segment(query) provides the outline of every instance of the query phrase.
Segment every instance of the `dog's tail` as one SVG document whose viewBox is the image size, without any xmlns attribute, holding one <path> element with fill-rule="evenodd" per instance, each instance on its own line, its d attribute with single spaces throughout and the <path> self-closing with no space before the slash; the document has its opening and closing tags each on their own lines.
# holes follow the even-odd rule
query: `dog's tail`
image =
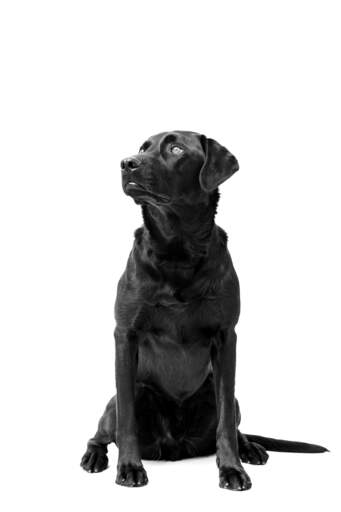
<svg viewBox="0 0 341 512">
<path fill-rule="evenodd" d="M 302 442 L 283 440 L 260 436 L 256 435 L 244 434 L 248 441 L 257 443 L 263 446 L 266 450 L 280 452 L 310 453 L 317 453 L 328 452 L 329 450 L 324 447 L 319 445 Z"/>
</svg>

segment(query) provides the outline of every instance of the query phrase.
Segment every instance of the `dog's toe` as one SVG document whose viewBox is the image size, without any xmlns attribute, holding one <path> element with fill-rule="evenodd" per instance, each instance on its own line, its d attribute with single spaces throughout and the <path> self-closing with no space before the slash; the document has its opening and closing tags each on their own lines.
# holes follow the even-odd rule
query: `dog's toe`
<svg viewBox="0 0 341 512">
<path fill-rule="evenodd" d="M 251 488 L 251 481 L 249 477 L 245 471 L 242 466 L 238 467 L 224 467 L 224 466 L 219 469 L 219 485 L 221 488 L 238 491 L 246 490 Z"/>
<path fill-rule="evenodd" d="M 82 457 L 80 465 L 86 471 L 90 473 L 96 473 L 100 472 L 104 470 L 108 467 L 108 458 L 106 454 L 100 449 L 96 449 L 96 447 L 92 447 L 87 449 L 86 453 Z"/>
<path fill-rule="evenodd" d="M 268 461 L 269 456 L 264 447 L 257 443 L 253 442 L 248 442 L 241 446 L 239 452 L 240 458 L 242 462 L 257 465 L 263 465 Z"/>
<path fill-rule="evenodd" d="M 118 470 L 116 480 L 116 484 L 129 487 L 140 487 L 145 485 L 148 483 L 148 479 L 147 474 L 145 470 L 142 465 L 128 464 L 123 464 L 118 466 Z"/>
</svg>

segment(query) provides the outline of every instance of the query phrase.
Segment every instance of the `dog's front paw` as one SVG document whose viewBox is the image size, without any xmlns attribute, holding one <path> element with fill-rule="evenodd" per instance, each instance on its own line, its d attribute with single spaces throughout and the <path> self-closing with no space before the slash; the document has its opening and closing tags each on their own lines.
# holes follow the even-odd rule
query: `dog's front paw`
<svg viewBox="0 0 341 512">
<path fill-rule="evenodd" d="M 245 471 L 242 466 L 223 466 L 219 468 L 219 485 L 221 488 L 238 491 L 246 490 L 251 488 L 251 481 L 249 477 Z"/>
<path fill-rule="evenodd" d="M 268 461 L 269 456 L 264 447 L 257 443 L 253 442 L 248 442 L 240 446 L 239 451 L 239 455 L 242 462 L 247 463 L 258 465 L 263 465 Z"/>
<path fill-rule="evenodd" d="M 118 464 L 117 471 L 116 483 L 123 486 L 132 487 L 140 487 L 145 485 L 148 483 L 148 479 L 147 474 L 145 470 L 142 465 L 135 464 L 129 463 L 122 463 Z"/>
<path fill-rule="evenodd" d="M 95 473 L 100 472 L 108 468 L 108 458 L 106 454 L 106 449 L 107 448 L 89 444 L 87 450 L 83 456 L 80 464 L 82 468 L 86 471 L 91 473 Z"/>
</svg>

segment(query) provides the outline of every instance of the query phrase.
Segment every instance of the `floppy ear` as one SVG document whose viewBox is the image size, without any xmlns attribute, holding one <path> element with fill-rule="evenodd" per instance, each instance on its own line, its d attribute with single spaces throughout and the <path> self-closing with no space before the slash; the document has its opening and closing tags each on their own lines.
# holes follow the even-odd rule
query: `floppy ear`
<svg viewBox="0 0 341 512">
<path fill-rule="evenodd" d="M 201 135 L 201 140 L 205 153 L 205 161 L 199 175 L 199 180 L 201 188 L 206 192 L 211 192 L 217 188 L 221 184 L 235 173 L 240 168 L 237 159 L 224 147 L 214 140 Z"/>
</svg>

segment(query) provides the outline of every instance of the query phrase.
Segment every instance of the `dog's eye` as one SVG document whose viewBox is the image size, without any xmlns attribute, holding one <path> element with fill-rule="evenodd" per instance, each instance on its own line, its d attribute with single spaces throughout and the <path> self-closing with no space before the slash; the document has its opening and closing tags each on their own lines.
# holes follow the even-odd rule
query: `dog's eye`
<svg viewBox="0 0 341 512">
<path fill-rule="evenodd" d="M 170 150 L 173 154 L 178 155 L 182 154 L 184 151 L 181 147 L 174 145 L 172 146 L 171 146 Z"/>
<path fill-rule="evenodd" d="M 139 150 L 139 153 L 144 153 L 145 150 L 142 148 Z"/>
</svg>

